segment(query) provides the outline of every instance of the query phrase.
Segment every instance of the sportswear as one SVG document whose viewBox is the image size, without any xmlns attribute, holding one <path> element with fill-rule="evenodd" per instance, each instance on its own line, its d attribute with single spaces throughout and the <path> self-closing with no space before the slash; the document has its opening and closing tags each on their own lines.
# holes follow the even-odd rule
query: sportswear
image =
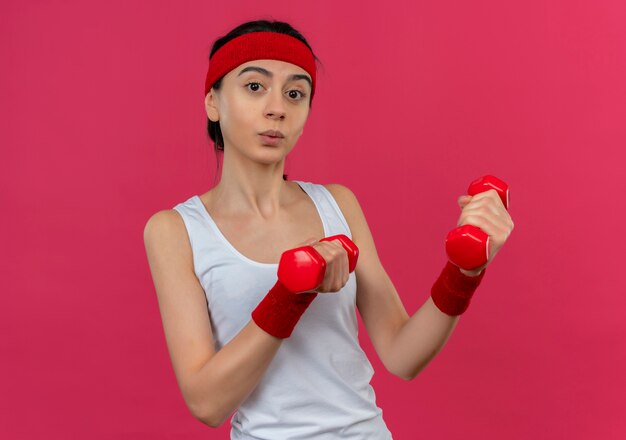
<svg viewBox="0 0 626 440">
<path fill-rule="evenodd" d="M 388 440 L 392 437 L 382 417 L 382 411 L 376 404 L 374 391 L 370 383 L 374 370 L 358 342 L 358 323 L 356 315 L 356 275 L 352 272 L 347 283 L 339 292 L 319 294 L 299 320 L 290 337 L 284 340 L 259 384 L 237 410 L 231 420 L 231 439 L 243 440 L 260 439 L 274 440 L 279 439 L 301 440 L 306 439 L 363 439 Z M 221 349 L 251 320 L 251 313 L 276 282 L 278 265 L 254 261 L 241 254 L 226 239 L 196 194 L 173 208 L 181 214 L 186 227 L 193 253 L 194 271 L 205 292 L 217 351 Z M 312 200 L 323 223 L 325 237 L 337 234 L 344 234 L 352 238 L 346 219 L 332 195 L 322 184 L 294 180 Z"/>
</svg>

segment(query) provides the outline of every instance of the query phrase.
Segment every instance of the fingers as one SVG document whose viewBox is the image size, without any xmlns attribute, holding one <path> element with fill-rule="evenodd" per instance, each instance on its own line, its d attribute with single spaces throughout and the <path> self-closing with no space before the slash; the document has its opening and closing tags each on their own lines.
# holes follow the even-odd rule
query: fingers
<svg viewBox="0 0 626 440">
<path fill-rule="evenodd" d="M 339 240 L 326 241 L 316 242 L 311 245 L 320 253 L 326 262 L 326 269 L 323 282 L 315 291 L 324 293 L 329 292 L 337 292 L 343 288 L 349 279 L 349 268 L 347 252 Z"/>
<path fill-rule="evenodd" d="M 495 205 L 501 207 L 506 210 L 506 209 L 500 197 L 495 189 L 492 189 L 479 193 L 473 196 L 466 196 L 472 198 L 470 203 L 484 199 L 492 200 Z"/>
<path fill-rule="evenodd" d="M 462 213 L 478 213 L 487 212 L 498 218 L 503 218 L 508 216 L 508 212 L 506 210 L 503 206 L 497 206 L 497 204 L 493 203 L 492 199 L 477 199 L 479 200 L 474 200 L 464 206 Z"/>
<path fill-rule="evenodd" d="M 513 230 L 514 225 L 510 215 L 504 206 L 501 199 L 496 191 L 492 189 L 472 196 L 460 196 L 457 201 L 462 210 L 457 226 L 469 224 L 479 228 L 489 235 L 490 239 L 490 259 L 492 259 L 508 238 Z"/>
<path fill-rule="evenodd" d="M 458 200 L 459 205 L 462 207 L 463 214 L 472 212 L 479 215 L 489 215 L 490 212 L 494 216 L 504 219 L 504 223 L 506 224 L 510 223 L 512 226 L 512 220 L 507 210 L 504 206 L 497 192 L 493 189 L 474 195 L 476 196 L 460 196 Z"/>
</svg>

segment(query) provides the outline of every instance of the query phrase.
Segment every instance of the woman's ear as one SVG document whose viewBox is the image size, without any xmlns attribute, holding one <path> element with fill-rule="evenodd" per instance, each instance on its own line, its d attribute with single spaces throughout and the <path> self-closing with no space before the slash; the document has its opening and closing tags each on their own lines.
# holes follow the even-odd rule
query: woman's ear
<svg viewBox="0 0 626 440">
<path fill-rule="evenodd" d="M 219 114 L 216 102 L 214 89 L 210 90 L 205 97 L 205 108 L 208 118 L 213 122 L 219 121 Z"/>
</svg>

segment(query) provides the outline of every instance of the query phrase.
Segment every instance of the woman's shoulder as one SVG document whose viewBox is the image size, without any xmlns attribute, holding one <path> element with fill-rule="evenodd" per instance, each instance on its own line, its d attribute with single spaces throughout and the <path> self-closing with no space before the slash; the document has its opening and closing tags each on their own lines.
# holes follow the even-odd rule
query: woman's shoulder
<svg viewBox="0 0 626 440">
<path fill-rule="evenodd" d="M 180 213 L 173 209 L 163 209 L 151 215 L 146 222 L 144 229 L 144 240 L 148 237 L 171 237 L 179 235 L 184 235 L 185 229 L 184 223 Z"/>
<path fill-rule="evenodd" d="M 356 197 L 352 191 L 346 186 L 342 184 L 336 183 L 323 183 L 304 181 L 297 181 L 310 186 L 324 187 L 334 198 L 349 199 L 356 199 Z"/>
<path fill-rule="evenodd" d="M 358 204 L 358 201 L 353 191 L 345 185 L 337 183 L 328 183 L 324 184 L 319 184 L 322 186 L 333 196 L 342 209 L 344 204 L 348 208 L 352 208 L 355 203 Z"/>
</svg>

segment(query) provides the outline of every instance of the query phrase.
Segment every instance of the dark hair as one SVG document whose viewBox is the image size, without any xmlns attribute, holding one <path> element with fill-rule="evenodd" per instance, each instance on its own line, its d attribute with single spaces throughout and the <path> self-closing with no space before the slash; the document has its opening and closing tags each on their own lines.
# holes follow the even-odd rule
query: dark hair
<svg viewBox="0 0 626 440">
<path fill-rule="evenodd" d="M 288 23 L 278 21 L 258 20 L 244 23 L 238 26 L 225 35 L 217 39 L 214 43 L 210 52 L 209 61 L 216 51 L 232 39 L 251 32 L 273 32 L 285 34 L 296 38 L 304 43 L 312 52 L 315 60 L 319 62 L 312 49 L 304 37 Z M 219 121 L 215 122 L 208 119 L 207 131 L 210 138 L 213 142 L 216 155 L 224 150 L 224 144 Z M 213 88 L 217 90 L 221 87 L 222 77 L 213 84 Z M 283 173 L 283 179 L 287 181 L 287 175 Z M 309 101 L 309 106 L 311 107 L 312 101 L 310 96 Z M 219 161 L 217 161 L 217 166 L 219 169 Z"/>
</svg>

